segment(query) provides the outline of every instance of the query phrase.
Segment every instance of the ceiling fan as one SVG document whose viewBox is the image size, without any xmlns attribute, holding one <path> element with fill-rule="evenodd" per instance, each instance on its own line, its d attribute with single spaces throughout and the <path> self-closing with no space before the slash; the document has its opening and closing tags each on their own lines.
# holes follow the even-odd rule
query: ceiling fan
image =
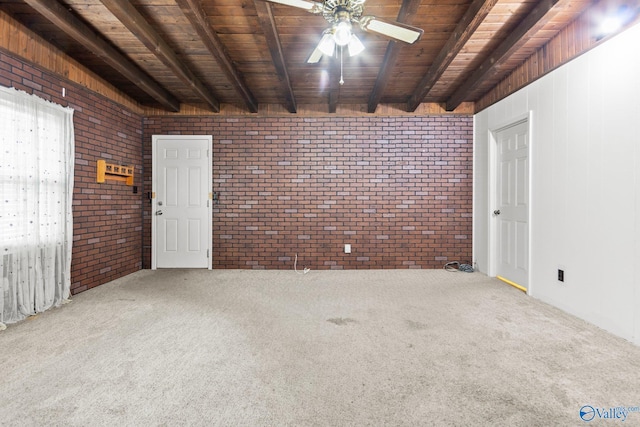
<svg viewBox="0 0 640 427">
<path fill-rule="evenodd" d="M 342 55 L 342 49 L 346 47 L 350 56 L 354 56 L 363 51 L 365 47 L 359 39 L 352 31 L 352 24 L 358 24 L 362 30 L 379 34 L 397 41 L 412 44 L 419 40 L 423 33 L 421 29 L 397 22 L 384 20 L 373 16 L 363 16 L 365 0 L 326 0 L 319 2 L 308 0 L 266 0 L 270 2 L 300 8 L 314 14 L 321 14 L 332 25 L 323 32 L 323 36 L 317 46 L 308 59 L 307 63 L 318 63 L 323 55 L 333 56 L 337 45 Z"/>
</svg>

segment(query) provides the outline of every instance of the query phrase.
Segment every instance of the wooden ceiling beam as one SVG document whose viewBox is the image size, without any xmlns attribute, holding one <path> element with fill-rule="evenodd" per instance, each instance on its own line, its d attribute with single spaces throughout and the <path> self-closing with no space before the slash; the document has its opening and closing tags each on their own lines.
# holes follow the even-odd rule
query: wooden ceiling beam
<svg viewBox="0 0 640 427">
<path fill-rule="evenodd" d="M 328 110 L 331 115 L 337 112 L 337 106 L 339 102 L 340 98 L 340 90 L 342 85 L 340 83 L 343 77 L 341 68 L 340 59 L 339 57 L 334 56 L 329 58 L 330 62 L 329 69 L 329 85 L 328 106 Z M 338 55 L 340 56 L 339 49 L 335 49 L 338 51 Z"/>
<path fill-rule="evenodd" d="M 490 12 L 498 0 L 474 0 L 459 22 L 448 40 L 440 51 L 414 91 L 407 104 L 407 111 L 411 112 L 415 111 L 445 71 Z"/>
<path fill-rule="evenodd" d="M 270 5 L 263 0 L 254 0 L 258 18 L 267 42 L 278 77 L 283 87 L 287 110 L 291 113 L 297 113 L 297 106 L 293 89 L 287 69 L 283 51 L 272 10 Z"/>
<path fill-rule="evenodd" d="M 121 23 L 137 38 L 144 44 L 149 51 L 153 54 L 166 66 L 185 84 L 190 88 L 216 112 L 220 112 L 220 106 L 219 102 L 210 91 L 177 56 L 176 54 L 167 43 L 128 0 L 100 0 Z"/>
<path fill-rule="evenodd" d="M 377 77 L 375 84 L 368 101 L 368 113 L 375 113 L 376 109 L 382 98 L 383 94 L 397 61 L 397 58 L 404 44 L 392 40 L 388 43 L 382 65 Z M 397 22 L 406 23 L 410 23 L 409 19 L 416 14 L 422 0 L 403 0 L 403 2 L 397 18 Z"/>
<path fill-rule="evenodd" d="M 218 64 L 221 68 L 236 91 L 240 96 L 250 112 L 254 113 L 258 113 L 258 103 L 256 99 L 245 82 L 244 78 L 230 58 L 223 44 L 220 40 L 215 30 L 211 27 L 199 1 L 197 0 L 176 0 L 183 13 L 188 19 L 209 51 L 215 58 Z"/>
<path fill-rule="evenodd" d="M 176 112 L 180 110 L 180 102 L 141 69 L 113 47 L 104 39 L 99 36 L 88 26 L 65 7 L 55 0 L 24 0 L 27 4 L 47 19 L 67 35 L 88 49 L 154 99 L 168 110 Z"/>
<path fill-rule="evenodd" d="M 463 102 L 465 101 L 469 93 L 479 86 L 485 79 L 495 73 L 498 66 L 508 59 L 510 55 L 527 42 L 530 37 L 541 29 L 555 14 L 559 12 L 558 8 L 553 8 L 559 0 L 541 0 L 533 9 L 484 61 L 455 91 L 445 103 L 445 110 L 452 111 Z"/>
</svg>

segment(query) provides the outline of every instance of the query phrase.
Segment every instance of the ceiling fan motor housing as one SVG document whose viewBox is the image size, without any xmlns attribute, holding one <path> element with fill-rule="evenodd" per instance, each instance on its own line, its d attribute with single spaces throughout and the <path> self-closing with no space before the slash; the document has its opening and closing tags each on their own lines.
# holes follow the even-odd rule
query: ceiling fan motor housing
<svg viewBox="0 0 640 427">
<path fill-rule="evenodd" d="M 323 4 L 322 14 L 327 21 L 332 24 L 338 24 L 341 22 L 357 22 L 359 17 L 363 14 L 364 0 L 326 0 Z"/>
</svg>

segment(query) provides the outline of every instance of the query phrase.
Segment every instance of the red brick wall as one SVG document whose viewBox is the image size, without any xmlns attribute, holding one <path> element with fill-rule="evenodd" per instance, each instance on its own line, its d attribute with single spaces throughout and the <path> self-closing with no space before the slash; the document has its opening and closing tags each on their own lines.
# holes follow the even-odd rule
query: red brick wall
<svg viewBox="0 0 640 427">
<path fill-rule="evenodd" d="M 139 270 L 142 265 L 141 257 L 142 249 L 142 192 L 133 193 L 133 188 L 119 183 L 96 184 L 96 161 L 101 158 L 114 163 L 136 166 L 135 184 L 140 190 L 142 183 L 142 118 L 105 98 L 0 51 L 0 85 L 17 88 L 74 109 L 75 146 L 76 156 L 73 209 L 74 223 L 74 236 L 72 266 L 72 293 L 77 293 Z M 66 88 L 66 96 L 62 97 L 62 87 Z"/>
<path fill-rule="evenodd" d="M 145 191 L 151 191 L 151 138 L 153 134 L 213 134 L 213 191 L 220 193 L 220 202 L 213 207 L 213 268 L 293 269 L 294 257 L 298 253 L 298 265 L 318 269 L 441 268 L 448 261 L 471 262 L 472 192 L 472 117 L 455 115 L 421 117 L 272 117 L 153 117 L 144 119 Z M 144 267 L 150 267 L 150 204 L 145 202 L 144 223 Z M 352 244 L 352 254 L 343 254 L 345 243 Z"/>
<path fill-rule="evenodd" d="M 317 269 L 388 268 L 440 268 L 448 260 L 471 262 L 471 235 L 472 117 L 453 115 L 418 117 L 236 117 L 156 117 L 145 119 L 142 139 L 142 118 L 112 101 L 0 51 L 0 84 L 27 91 L 75 109 L 76 161 L 74 200 L 74 241 L 72 271 L 72 292 L 76 293 L 150 266 L 150 205 L 144 196 L 151 188 L 151 134 L 212 134 L 214 138 L 213 189 L 220 194 L 220 203 L 214 206 L 213 261 L 215 268 L 292 269 L 295 253 L 299 255 L 299 265 Z M 135 184 L 141 190 L 136 194 L 122 183 L 95 183 L 95 162 L 99 159 L 136 166 Z M 343 244 L 352 244 L 352 254 L 343 254 Z M 62 87 L 66 87 L 66 97 L 61 97 Z"/>
</svg>

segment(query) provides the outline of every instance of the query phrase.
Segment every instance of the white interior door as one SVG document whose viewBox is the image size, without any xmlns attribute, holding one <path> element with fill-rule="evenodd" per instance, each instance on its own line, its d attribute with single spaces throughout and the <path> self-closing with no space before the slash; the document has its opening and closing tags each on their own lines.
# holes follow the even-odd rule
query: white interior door
<svg viewBox="0 0 640 427">
<path fill-rule="evenodd" d="M 153 159 L 152 182 L 152 268 L 211 268 L 212 263 L 210 257 L 212 241 L 211 214 L 212 210 L 210 201 L 212 164 L 210 155 L 212 140 L 212 136 L 195 136 L 153 135 L 152 140 Z"/>
<path fill-rule="evenodd" d="M 496 223 L 495 229 L 496 235 L 496 274 L 525 288 L 528 286 L 529 233 L 528 219 L 529 205 L 529 143 L 528 122 L 525 121 L 498 131 L 496 135 L 497 150 L 496 173 L 496 204 L 493 213 Z"/>
</svg>

